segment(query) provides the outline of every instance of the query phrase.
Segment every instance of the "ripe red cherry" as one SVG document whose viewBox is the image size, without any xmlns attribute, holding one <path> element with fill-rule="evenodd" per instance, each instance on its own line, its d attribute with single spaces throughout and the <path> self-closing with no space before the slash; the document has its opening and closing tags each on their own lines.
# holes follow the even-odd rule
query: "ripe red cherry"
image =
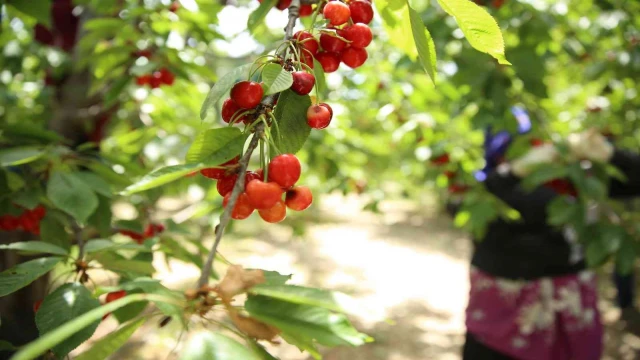
<svg viewBox="0 0 640 360">
<path fill-rule="evenodd" d="M 264 210 L 269 209 L 275 205 L 282 197 L 283 192 L 279 184 L 272 182 L 264 182 L 260 180 L 254 180 L 246 185 L 246 192 L 250 204 L 255 208 L 259 210 Z"/>
<path fill-rule="evenodd" d="M 320 37 L 320 44 L 325 52 L 333 52 L 338 53 L 347 47 L 347 43 L 341 39 L 331 34 L 326 33 L 322 33 Z M 342 30 L 337 30 L 336 34 L 341 37 L 346 38 L 346 33 Z"/>
<path fill-rule="evenodd" d="M 276 6 L 276 8 L 280 10 L 284 10 L 288 8 L 291 4 L 292 0 L 280 0 Z"/>
<path fill-rule="evenodd" d="M 40 300 L 36 301 L 33 305 L 33 310 L 35 314 L 39 309 L 41 305 L 43 300 Z"/>
<path fill-rule="evenodd" d="M 307 122 L 310 127 L 316 129 L 324 129 L 330 124 L 331 120 L 331 113 L 326 107 L 319 105 L 312 105 L 308 108 L 307 115 Z"/>
<path fill-rule="evenodd" d="M 288 191 L 287 190 L 285 203 L 287 207 L 293 210 L 298 211 L 302 211 L 308 208 L 312 204 L 313 198 L 311 190 L 305 186 L 297 186 Z"/>
<path fill-rule="evenodd" d="M 175 78 L 175 76 L 172 72 L 165 68 L 161 68 L 159 72 L 160 72 L 160 77 L 163 83 L 169 85 L 173 85 Z"/>
<path fill-rule="evenodd" d="M 462 194 L 468 191 L 469 187 L 465 185 L 453 184 L 448 187 L 448 191 L 452 194 Z"/>
<path fill-rule="evenodd" d="M 169 12 L 170 11 L 174 13 L 180 8 L 180 3 L 177 1 L 173 1 L 175 2 L 172 2 L 169 8 Z"/>
<path fill-rule="evenodd" d="M 302 17 L 306 17 L 312 14 L 313 12 L 312 6 L 308 4 L 304 4 L 300 6 L 299 11 L 299 16 Z"/>
<path fill-rule="evenodd" d="M 258 211 L 261 218 L 265 221 L 269 223 L 276 223 L 280 222 L 286 218 L 286 207 L 284 202 L 280 198 L 275 205 L 268 209 Z"/>
<path fill-rule="evenodd" d="M 274 157 L 269 164 L 269 171 L 268 173 L 269 181 L 274 181 L 284 188 L 289 188 L 297 182 L 301 173 L 301 166 L 299 160 L 292 154 L 285 154 Z"/>
<path fill-rule="evenodd" d="M 359 0 L 350 3 L 349 7 L 351 14 L 351 19 L 354 23 L 358 23 L 369 24 L 373 18 L 373 10 L 370 2 Z"/>
<path fill-rule="evenodd" d="M 107 294 L 106 299 L 106 303 L 109 303 L 115 301 L 124 297 L 128 294 L 127 293 L 125 290 L 121 290 L 119 291 L 111 292 Z"/>
<path fill-rule="evenodd" d="M 312 34 L 306 31 L 297 31 L 292 37 L 299 42 L 299 46 L 304 49 L 308 50 L 308 53 L 305 50 L 305 53 L 309 54 L 314 55 L 317 53 L 319 48 L 319 44 Z"/>
<path fill-rule="evenodd" d="M 33 210 L 33 212 L 34 216 L 38 219 L 42 219 L 46 214 L 46 208 L 40 205 Z"/>
<path fill-rule="evenodd" d="M 291 89 L 296 93 L 300 95 L 306 95 L 310 93 L 312 89 L 315 84 L 315 77 L 311 74 L 304 71 L 296 71 L 292 73 L 293 80 L 293 84 L 291 85 Z"/>
<path fill-rule="evenodd" d="M 162 76 L 160 72 L 157 71 L 153 73 L 150 78 L 149 83 L 152 89 L 154 89 L 158 88 L 162 85 L 163 81 L 162 80 Z"/>
<path fill-rule="evenodd" d="M 234 165 L 238 163 L 239 158 L 237 157 L 224 163 L 219 165 L 220 168 L 208 168 L 200 170 L 200 173 L 204 176 L 208 178 L 218 180 L 224 177 L 228 166 Z"/>
<path fill-rule="evenodd" d="M 136 84 L 140 86 L 144 86 L 145 85 L 150 84 L 151 80 L 151 75 L 143 75 L 136 78 Z"/>
<path fill-rule="evenodd" d="M 347 40 L 351 41 L 350 46 L 356 48 L 364 48 L 370 44 L 373 38 L 373 36 L 370 28 L 366 25 L 358 23 L 348 27 L 343 30 L 343 35 Z"/>
<path fill-rule="evenodd" d="M 253 213 L 254 209 L 249 202 L 248 197 L 246 193 L 241 193 L 236 202 L 234 208 L 231 213 L 231 217 L 236 220 L 242 220 L 247 218 Z M 231 193 L 228 193 L 224 198 L 223 202 L 223 206 L 226 207 L 230 199 Z"/>
<path fill-rule="evenodd" d="M 445 153 L 431 160 L 431 164 L 432 163 L 435 165 L 443 165 L 449 163 L 450 159 L 449 155 L 446 153 Z"/>
<path fill-rule="evenodd" d="M 247 171 L 245 177 L 245 188 L 251 181 L 256 180 L 262 180 L 263 176 L 262 174 L 258 174 L 257 172 Z"/>
<path fill-rule="evenodd" d="M 331 1 L 325 5 L 323 11 L 323 15 L 332 25 L 337 26 L 341 25 L 347 22 L 351 14 L 348 6 L 343 3 L 339 1 Z"/>
<path fill-rule="evenodd" d="M 444 171 L 443 175 L 444 174 L 448 179 L 451 179 L 455 177 L 456 175 L 456 173 L 452 171 Z"/>
<path fill-rule="evenodd" d="M 225 196 L 226 195 L 232 191 L 234 186 L 237 179 L 237 175 L 235 174 L 231 174 L 233 175 L 223 177 L 219 180 L 218 181 L 216 187 L 218 192 L 221 196 Z"/>
<path fill-rule="evenodd" d="M 331 106 L 325 103 L 320 103 L 319 105 L 326 108 L 330 113 L 331 120 L 333 116 L 333 111 L 331 107 L 329 107 Z"/>
<path fill-rule="evenodd" d="M 304 63 L 312 69 L 314 68 L 314 55 L 311 54 L 306 51 L 302 51 L 301 54 L 300 62 Z"/>
<path fill-rule="evenodd" d="M 530 143 L 532 147 L 536 147 L 540 146 L 544 144 L 544 141 L 540 139 L 534 138 L 535 139 L 531 139 Z"/>
<path fill-rule="evenodd" d="M 354 69 L 362 65 L 368 59 L 368 55 L 365 49 L 359 48 L 351 47 L 344 50 L 341 54 L 341 61 L 348 66 Z"/>
<path fill-rule="evenodd" d="M 221 112 L 222 119 L 227 123 L 230 123 L 236 113 L 241 114 L 237 111 L 243 112 L 245 110 L 239 106 L 230 98 L 224 101 Z M 247 122 L 249 119 L 249 115 L 245 115 L 236 119 L 235 124 L 239 124 L 243 122 Z"/>
<path fill-rule="evenodd" d="M 257 175 L 258 179 L 264 181 L 264 171 L 263 169 L 259 169 L 254 173 Z"/>
<path fill-rule="evenodd" d="M 236 104 L 243 108 L 248 109 L 256 107 L 260 102 L 262 98 L 264 91 L 260 83 L 249 81 L 241 81 L 233 86 L 231 90 L 230 96 Z"/>
<path fill-rule="evenodd" d="M 330 73 L 334 72 L 338 69 L 340 62 L 340 58 L 339 54 L 331 52 L 318 52 L 316 58 L 322 66 L 325 73 Z"/>
</svg>

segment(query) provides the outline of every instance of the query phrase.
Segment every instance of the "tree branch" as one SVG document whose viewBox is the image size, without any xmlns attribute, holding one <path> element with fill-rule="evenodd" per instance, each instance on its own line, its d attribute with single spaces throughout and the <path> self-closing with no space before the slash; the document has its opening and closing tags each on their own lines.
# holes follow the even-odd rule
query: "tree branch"
<svg viewBox="0 0 640 360">
<path fill-rule="evenodd" d="M 265 131 L 265 124 L 262 122 L 256 126 L 255 131 L 247 150 L 239 162 L 239 171 L 237 179 L 226 207 L 220 219 L 220 223 L 216 228 L 216 237 L 213 245 L 210 251 L 197 284 L 197 288 L 201 288 L 207 284 L 213 267 L 213 263 L 225 228 L 231 219 L 231 213 L 240 195 L 244 189 L 246 172 L 253 152 L 257 147 Z M 284 40 L 287 41 L 291 39 L 293 35 L 293 29 L 299 16 L 300 0 L 293 0 L 288 9 L 288 22 L 285 28 L 285 35 Z M 274 94 L 266 97 L 262 100 L 262 104 L 270 106 L 274 105 L 278 98 L 278 94 Z"/>
</svg>

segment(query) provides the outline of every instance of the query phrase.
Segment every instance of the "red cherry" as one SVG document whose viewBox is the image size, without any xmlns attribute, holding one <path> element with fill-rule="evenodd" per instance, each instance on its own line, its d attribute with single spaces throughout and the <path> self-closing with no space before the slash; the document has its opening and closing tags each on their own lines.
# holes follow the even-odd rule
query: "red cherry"
<svg viewBox="0 0 640 360">
<path fill-rule="evenodd" d="M 463 185 L 451 184 L 448 189 L 450 193 L 455 194 L 460 194 L 464 193 L 468 191 L 469 187 L 465 185 Z"/>
<path fill-rule="evenodd" d="M 46 208 L 40 205 L 33 210 L 33 212 L 34 214 L 37 219 L 42 219 L 46 214 Z"/>
<path fill-rule="evenodd" d="M 284 202 L 280 198 L 271 208 L 263 210 L 258 211 L 261 218 L 265 221 L 269 223 L 276 223 L 280 222 L 286 218 L 286 207 Z"/>
<path fill-rule="evenodd" d="M 351 47 L 344 50 L 341 54 L 341 61 L 348 66 L 354 69 L 362 65 L 368 59 L 368 55 L 365 49 L 359 48 Z"/>
<path fill-rule="evenodd" d="M 345 38 L 351 42 L 351 47 L 358 48 L 364 48 L 370 44 L 373 38 L 373 36 L 370 28 L 366 25 L 358 23 L 348 27 L 344 29 L 343 33 Z"/>
<path fill-rule="evenodd" d="M 123 235 L 125 235 L 131 238 L 139 244 L 142 244 L 144 241 L 144 235 L 130 230 L 119 230 L 118 232 Z"/>
<path fill-rule="evenodd" d="M 230 123 L 236 113 L 241 114 L 238 111 L 242 112 L 246 110 L 239 106 L 230 98 L 224 101 L 222 108 L 221 114 L 222 118 L 226 123 Z M 235 124 L 239 124 L 245 122 L 249 120 L 249 115 L 245 115 L 235 120 Z"/>
<path fill-rule="evenodd" d="M 233 86 L 230 93 L 231 97 L 235 103 L 241 107 L 246 109 L 250 109 L 256 107 L 260 102 L 264 93 L 264 91 L 260 83 L 249 81 L 241 81 Z"/>
<path fill-rule="evenodd" d="M 180 3 L 177 1 L 173 1 L 175 2 L 172 2 L 169 8 L 169 12 L 170 11 L 174 13 L 180 8 Z"/>
<path fill-rule="evenodd" d="M 301 52 L 301 56 L 300 61 L 308 66 L 312 69 L 314 68 L 314 55 L 311 54 L 305 50 Z"/>
<path fill-rule="evenodd" d="M 320 44 L 325 52 L 333 52 L 338 53 L 347 47 L 347 42 L 331 34 L 326 33 L 322 33 L 320 37 Z M 336 34 L 341 37 L 346 38 L 346 33 L 342 30 L 337 30 Z"/>
<path fill-rule="evenodd" d="M 359 0 L 353 1 L 349 4 L 349 8 L 351 13 L 351 19 L 354 23 L 358 23 L 369 24 L 373 18 L 374 13 L 370 2 Z"/>
<path fill-rule="evenodd" d="M 340 1 L 331 1 L 325 5 L 323 11 L 323 15 L 332 25 L 337 26 L 341 25 L 345 23 L 349 20 L 351 14 L 348 6 Z"/>
<path fill-rule="evenodd" d="M 237 200 L 233 210 L 232 209 L 231 217 L 237 220 L 241 220 L 245 219 L 251 215 L 255 209 L 250 205 L 248 197 L 246 193 L 241 193 Z M 231 192 L 224 197 L 223 206 L 226 207 L 230 198 Z"/>
<path fill-rule="evenodd" d="M 144 86 L 145 85 L 150 84 L 152 77 L 151 75 L 143 75 L 136 78 L 136 84 L 140 86 Z"/>
<path fill-rule="evenodd" d="M 312 34 L 306 31 L 297 31 L 292 37 L 297 40 L 300 47 L 307 50 L 311 55 L 315 55 L 318 51 L 319 47 L 319 44 Z"/>
<path fill-rule="evenodd" d="M 44 25 L 38 24 L 34 27 L 34 39 L 38 42 L 45 45 L 53 45 L 54 43 L 54 36 L 52 32 L 47 28 Z"/>
<path fill-rule="evenodd" d="M 139 57 L 151 58 L 152 56 L 152 52 L 149 50 L 139 50 L 134 53 L 134 56 Z"/>
<path fill-rule="evenodd" d="M 258 177 L 258 179 L 264 181 L 264 170 L 262 169 L 258 169 L 255 173 Z"/>
<path fill-rule="evenodd" d="M 304 4 L 300 6 L 299 11 L 299 16 L 301 17 L 305 17 L 310 16 L 313 12 L 312 6 L 308 4 Z"/>
<path fill-rule="evenodd" d="M 280 10 L 284 10 L 288 8 L 291 4 L 292 0 L 280 0 L 276 6 L 276 8 Z"/>
<path fill-rule="evenodd" d="M 284 188 L 289 188 L 297 182 L 301 173 L 301 166 L 299 160 L 292 154 L 282 154 L 284 155 L 279 155 L 273 158 L 269 164 L 269 171 L 268 173 L 269 181 L 274 181 Z"/>
<path fill-rule="evenodd" d="M 165 226 L 162 224 L 152 224 L 152 226 L 154 230 L 155 233 L 157 234 L 161 233 L 165 231 Z"/>
<path fill-rule="evenodd" d="M 450 159 L 449 155 L 445 153 L 431 160 L 431 164 L 432 163 L 435 165 L 443 165 L 449 163 Z"/>
<path fill-rule="evenodd" d="M 319 105 L 312 105 L 308 108 L 307 115 L 307 122 L 310 127 L 316 129 L 324 129 L 330 124 L 331 120 L 331 113 L 326 107 Z"/>
<path fill-rule="evenodd" d="M 505 1 L 506 0 L 493 0 L 492 5 L 494 7 L 497 9 L 498 9 L 504 5 Z"/>
<path fill-rule="evenodd" d="M 149 82 L 150 85 L 152 89 L 158 88 L 162 85 L 163 81 L 162 80 L 162 74 L 158 71 L 157 71 L 152 74 L 150 79 Z"/>
<path fill-rule="evenodd" d="M 536 147 L 540 146 L 544 144 L 544 141 L 540 139 L 535 138 L 530 140 L 530 144 L 532 147 Z"/>
<path fill-rule="evenodd" d="M 298 211 L 302 211 L 308 208 L 312 204 L 313 198 L 311 190 L 305 186 L 297 186 L 286 192 L 286 201 L 285 199 L 286 206 L 292 210 Z"/>
<path fill-rule="evenodd" d="M 296 93 L 300 95 L 306 95 L 310 93 L 312 89 L 315 84 L 315 76 L 305 71 L 296 71 L 292 73 L 293 80 L 293 84 L 291 85 L 291 89 Z"/>
<path fill-rule="evenodd" d="M 119 291 L 111 292 L 107 294 L 105 302 L 108 303 L 115 301 L 124 297 L 128 294 L 127 293 L 125 290 L 121 290 Z"/>
<path fill-rule="evenodd" d="M 5 226 L 6 224 L 7 230 L 11 231 L 17 229 L 20 227 L 21 223 L 19 218 L 11 215 L 6 215 Z"/>
<path fill-rule="evenodd" d="M 258 172 L 247 171 L 245 177 L 245 188 L 251 181 L 256 180 L 261 180 L 263 179 L 263 175 L 261 174 L 256 173 Z"/>
<path fill-rule="evenodd" d="M 275 205 L 282 197 L 283 192 L 279 184 L 274 182 L 264 182 L 260 180 L 254 180 L 247 184 L 246 191 L 250 204 L 256 209 L 263 210 L 269 209 Z"/>
<path fill-rule="evenodd" d="M 144 235 L 145 238 L 150 238 L 154 236 L 155 236 L 155 229 L 153 225 L 152 224 L 148 224 L 145 228 Z"/>
<path fill-rule="evenodd" d="M 172 72 L 165 68 L 161 68 L 159 72 L 160 72 L 160 76 L 161 80 L 164 84 L 171 85 L 173 85 L 175 79 L 175 75 Z"/>
<path fill-rule="evenodd" d="M 239 159 L 238 157 L 230 160 L 218 166 L 221 168 L 209 168 L 200 170 L 200 173 L 207 178 L 214 179 L 218 180 L 225 176 L 225 172 L 227 171 L 229 166 L 234 165 L 238 163 Z"/>
<path fill-rule="evenodd" d="M 235 174 L 233 174 L 229 176 L 225 176 L 218 180 L 216 187 L 218 192 L 221 196 L 224 196 L 232 192 L 233 189 L 238 176 Z"/>
<path fill-rule="evenodd" d="M 35 314 L 39 309 L 43 301 L 44 300 L 37 300 L 33 305 L 33 310 Z"/>
<path fill-rule="evenodd" d="M 322 66 L 325 73 L 330 73 L 334 72 L 338 69 L 340 62 L 340 55 L 332 52 L 318 52 L 316 58 Z"/>
<path fill-rule="evenodd" d="M 333 116 L 333 111 L 331 107 L 329 107 L 331 106 L 325 103 L 320 103 L 319 105 L 326 108 L 330 113 L 331 120 Z"/>
</svg>

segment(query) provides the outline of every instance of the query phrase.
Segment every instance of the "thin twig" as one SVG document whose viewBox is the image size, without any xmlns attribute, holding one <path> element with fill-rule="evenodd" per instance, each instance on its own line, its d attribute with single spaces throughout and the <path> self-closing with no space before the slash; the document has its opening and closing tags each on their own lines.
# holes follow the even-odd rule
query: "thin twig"
<svg viewBox="0 0 640 360">
<path fill-rule="evenodd" d="M 84 245 L 85 245 L 81 227 L 77 224 L 78 223 L 73 222 L 72 224 L 72 228 L 74 235 L 75 241 L 79 248 L 78 259 L 78 260 L 82 260 L 84 256 Z"/>
<path fill-rule="evenodd" d="M 231 219 L 231 213 L 240 195 L 244 190 L 245 176 L 252 154 L 259 144 L 265 130 L 265 123 L 260 123 L 255 127 L 255 131 L 247 150 L 239 162 L 240 165 L 237 179 L 226 207 L 220 219 L 220 223 L 216 228 L 216 237 L 197 284 L 197 288 L 201 288 L 207 284 L 213 267 L 213 263 L 225 228 Z M 293 0 L 288 10 L 288 22 L 285 28 L 285 35 L 284 40 L 287 41 L 291 39 L 293 35 L 293 29 L 299 16 L 300 0 Z M 273 94 L 264 98 L 261 103 L 265 105 L 272 106 L 276 103 L 279 94 Z"/>
</svg>

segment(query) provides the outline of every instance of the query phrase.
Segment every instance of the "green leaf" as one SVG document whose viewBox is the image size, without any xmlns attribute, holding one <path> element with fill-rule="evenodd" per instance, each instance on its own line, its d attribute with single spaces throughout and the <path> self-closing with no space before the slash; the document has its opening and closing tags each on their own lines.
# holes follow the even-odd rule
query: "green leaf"
<svg viewBox="0 0 640 360">
<path fill-rule="evenodd" d="M 81 180 L 96 193 L 109 198 L 113 196 L 109 183 L 105 181 L 101 176 L 91 172 L 83 171 L 74 173 L 74 176 Z"/>
<path fill-rule="evenodd" d="M 172 298 L 178 301 L 184 300 L 184 296 L 182 293 L 168 289 L 157 280 L 146 277 L 141 277 L 126 283 L 121 284 L 121 288 L 128 291 L 135 291 L 135 289 L 139 289 L 148 294 L 153 294 L 162 296 L 166 298 Z M 159 310 L 163 312 L 166 315 L 178 317 L 182 317 L 183 309 L 173 303 L 161 302 L 156 304 Z"/>
<path fill-rule="evenodd" d="M 437 0 L 441 6 L 449 15 L 453 16 L 470 44 L 474 48 L 479 51 L 491 55 L 501 64 L 510 65 L 505 57 L 504 42 L 500 29 L 494 18 L 482 7 L 477 5 L 473 1 L 465 0 Z"/>
<path fill-rule="evenodd" d="M 0 151 L 0 166 L 6 167 L 9 166 L 13 166 L 25 164 L 37 160 L 45 154 L 45 150 L 41 147 L 27 146 L 22 147 L 14 147 L 4 150 Z"/>
<path fill-rule="evenodd" d="M 326 82 L 325 73 L 323 69 L 321 64 L 314 58 L 314 65 L 313 69 L 315 80 L 315 86 L 319 94 L 322 98 L 326 98 L 328 91 L 328 87 Z"/>
<path fill-rule="evenodd" d="M 64 226 L 54 215 L 52 211 L 48 211 L 44 218 L 40 221 L 40 237 L 42 241 L 52 244 L 65 249 L 70 249 L 70 239 L 69 235 L 66 231 Z"/>
<path fill-rule="evenodd" d="M 26 188 L 13 195 L 12 201 L 16 204 L 24 207 L 28 209 L 34 209 L 40 202 L 40 198 L 42 194 L 40 188 Z"/>
<path fill-rule="evenodd" d="M 12 243 L 5 245 L 0 245 L 0 249 L 9 250 L 22 251 L 32 253 L 45 253 L 65 256 L 69 254 L 65 249 L 47 242 L 37 241 L 28 241 L 26 242 L 18 242 Z"/>
<path fill-rule="evenodd" d="M 333 313 L 326 309 L 307 305 L 296 304 L 263 296 L 249 296 L 245 304 L 245 308 L 254 318 L 276 327 L 288 335 L 292 335 L 304 339 L 313 339 L 322 345 L 331 346 L 338 346 L 342 345 L 359 346 L 370 340 L 370 338 L 354 329 L 345 316 Z"/>
<path fill-rule="evenodd" d="M 98 199 L 96 195 L 89 186 L 74 173 L 55 171 L 50 177 L 47 187 L 47 196 L 56 207 L 72 216 L 81 223 L 85 223 L 98 206 Z"/>
<path fill-rule="evenodd" d="M 190 173 L 204 168 L 205 166 L 201 164 L 186 164 L 182 165 L 178 165 L 168 166 L 157 169 L 146 175 L 137 182 L 129 186 L 122 191 L 120 195 L 131 195 L 131 194 L 147 190 L 167 184 L 181 178 Z"/>
<path fill-rule="evenodd" d="M 31 0 L 27 1 L 21 0 L 11 0 L 6 3 L 12 6 L 17 10 L 24 14 L 34 18 L 41 24 L 49 28 L 51 27 L 51 15 L 50 17 L 51 0 Z"/>
<path fill-rule="evenodd" d="M 110 240 L 106 239 L 94 239 L 88 241 L 85 245 L 85 253 L 90 254 L 102 252 L 106 251 L 119 250 L 151 251 L 143 245 L 132 243 L 116 243 Z"/>
<path fill-rule="evenodd" d="M 19 175 L 11 171 L 7 171 L 6 174 L 7 185 L 11 191 L 16 191 L 21 189 L 25 186 L 25 182 L 23 178 Z"/>
<path fill-rule="evenodd" d="M 233 127 L 224 127 L 226 128 L 208 129 L 198 134 L 188 151 L 186 155 L 186 162 L 191 163 L 206 162 L 210 164 L 218 165 L 230 160 L 241 153 L 246 138 L 242 133 L 240 129 Z"/>
<path fill-rule="evenodd" d="M 415 44 L 421 64 L 430 77 L 434 84 L 436 79 L 436 54 L 435 45 L 432 37 L 422 20 L 419 14 L 412 8 L 407 0 L 407 4 L 408 8 L 411 27 Z"/>
<path fill-rule="evenodd" d="M 182 353 L 181 360 L 261 360 L 245 346 L 230 338 L 221 334 L 213 332 L 200 332 L 195 334 L 186 346 Z"/>
<path fill-rule="evenodd" d="M 622 243 L 616 254 L 616 270 L 619 274 L 624 275 L 630 274 L 634 267 L 635 262 L 636 258 L 636 252 L 633 245 L 633 240 L 627 237 Z"/>
<path fill-rule="evenodd" d="M 61 286 L 44 298 L 40 308 L 36 314 L 35 321 L 41 336 L 54 330 L 62 324 L 70 319 L 75 318 L 93 309 L 100 307 L 100 302 L 92 297 L 90 292 L 81 284 L 77 283 L 70 283 Z M 76 333 L 52 348 L 53 352 L 60 358 L 64 357 L 72 350 L 91 337 L 101 321 L 97 320 L 85 327 L 77 329 Z"/>
<path fill-rule="evenodd" d="M 565 178 L 568 174 L 568 169 L 564 166 L 556 166 L 548 164 L 545 164 L 541 166 L 537 166 L 534 170 L 530 175 L 526 176 L 522 182 L 522 187 L 526 190 L 532 190 L 541 185 L 549 181 L 556 179 L 561 179 Z"/>
<path fill-rule="evenodd" d="M 103 101 L 103 107 L 107 108 L 113 105 L 117 101 L 119 96 L 126 88 L 131 82 L 132 78 L 128 76 L 123 76 L 118 79 L 110 86 L 109 90 L 105 93 Z M 122 28 L 122 23 L 120 19 L 115 20 L 120 24 L 119 30 L 123 29 Z"/>
<path fill-rule="evenodd" d="M 37 358 L 49 349 L 54 347 L 77 333 L 77 331 L 91 325 L 95 322 L 99 322 L 101 318 L 105 315 L 131 303 L 142 301 L 153 301 L 158 304 L 163 302 L 174 303 L 175 298 L 168 298 L 152 294 L 134 294 L 120 299 L 104 305 L 100 306 L 66 322 L 61 325 L 54 330 L 40 337 L 34 341 L 22 347 L 20 351 L 13 356 L 12 360 L 31 360 Z"/>
<path fill-rule="evenodd" d="M 607 195 L 607 187 L 605 183 L 594 177 L 586 177 L 584 181 L 584 189 L 578 189 L 581 193 L 586 195 L 590 198 L 597 200 L 604 200 Z"/>
<path fill-rule="evenodd" d="M 268 285 L 262 284 L 252 287 L 249 291 L 250 293 L 278 299 L 293 303 L 316 306 L 339 312 L 346 312 L 350 309 L 354 309 L 353 300 L 344 294 L 338 293 L 316 288 L 312 288 L 293 285 Z"/>
<path fill-rule="evenodd" d="M 280 94 L 275 111 L 275 116 L 278 123 L 278 127 L 271 130 L 274 135 L 274 141 L 277 147 L 283 154 L 288 153 L 294 154 L 300 150 L 306 141 L 310 133 L 311 129 L 307 123 L 306 118 L 306 114 L 308 109 L 311 104 L 311 98 L 307 95 L 298 95 L 291 90 L 286 90 Z"/>
<path fill-rule="evenodd" d="M 148 319 L 142 318 L 138 320 L 125 325 L 114 332 L 108 334 L 101 339 L 95 342 L 90 349 L 75 357 L 75 360 L 101 360 L 105 359 L 122 347 L 139 327 Z"/>
<path fill-rule="evenodd" d="M 584 216 L 583 209 L 579 202 L 574 201 L 567 197 L 563 196 L 555 199 L 548 205 L 548 224 L 557 226 L 567 224 L 573 222 L 581 222 Z"/>
<path fill-rule="evenodd" d="M 145 309 L 148 305 L 148 302 L 138 302 L 134 303 L 124 306 L 117 310 L 112 313 L 112 316 L 116 318 L 118 322 L 122 324 L 131 320 L 140 315 Z M 138 294 L 143 293 L 140 289 L 133 290 L 127 291 L 127 295 Z"/>
<path fill-rule="evenodd" d="M 17 265 L 0 273 L 0 297 L 10 294 L 26 286 L 48 272 L 63 259 L 59 257 L 48 257 L 46 258 L 41 258 L 25 262 Z"/>
<path fill-rule="evenodd" d="M 279 360 L 279 359 L 270 354 L 265 348 L 256 341 L 252 339 L 247 341 L 250 343 L 248 345 L 251 349 L 258 357 L 261 360 Z"/>
<path fill-rule="evenodd" d="M 293 78 L 291 73 L 287 71 L 281 66 L 277 64 L 269 63 L 263 67 L 262 72 L 262 82 L 266 88 L 265 95 L 269 95 L 281 92 L 290 88 L 293 83 Z"/>
<path fill-rule="evenodd" d="M 161 243 L 165 249 L 164 249 L 166 254 L 184 262 L 193 264 L 199 268 L 202 268 L 203 264 L 203 260 L 201 256 L 194 254 L 189 251 L 178 242 L 173 239 L 167 238 L 166 237 L 162 239 Z"/>
<path fill-rule="evenodd" d="M 110 199 L 106 197 L 102 196 L 98 196 L 99 202 L 98 207 L 88 220 L 88 224 L 96 228 L 101 236 L 107 237 L 111 235 L 112 231 L 111 224 L 113 213 L 112 215 L 111 203 Z"/>
<path fill-rule="evenodd" d="M 226 74 L 217 81 L 211 89 L 203 103 L 200 112 L 201 121 L 205 119 L 208 111 L 211 108 L 219 101 L 226 92 L 230 90 L 235 83 L 245 76 L 253 64 L 251 63 L 240 66 Z"/>
<path fill-rule="evenodd" d="M 24 122 L 19 123 L 0 125 L 0 129 L 2 129 L 3 133 L 8 136 L 32 139 L 45 142 L 56 142 L 63 141 L 63 138 L 58 134 L 52 131 L 44 129 L 42 126 L 37 124 Z"/>
<path fill-rule="evenodd" d="M 406 0 L 376 0 L 374 4 L 378 11 L 383 21 L 384 28 L 388 35 L 389 43 L 399 49 L 411 59 L 414 61 L 418 59 L 418 53 L 413 36 L 412 26 L 411 26 L 409 10 Z"/>
<path fill-rule="evenodd" d="M 272 271 L 262 270 L 265 278 L 266 280 L 265 285 L 283 285 L 292 278 L 292 275 L 283 275 L 275 271 Z"/>
<path fill-rule="evenodd" d="M 8 350 L 15 350 L 19 348 L 9 342 L 4 340 L 0 340 L 0 352 Z"/>
<path fill-rule="evenodd" d="M 154 268 L 151 262 L 132 260 L 119 257 L 112 253 L 98 253 L 95 257 L 97 261 L 101 263 L 106 269 L 116 272 L 120 272 L 150 275 L 154 272 Z"/>
<path fill-rule="evenodd" d="M 278 0 L 263 0 L 260 4 L 258 8 L 251 13 L 248 18 L 247 24 L 247 28 L 252 34 L 257 26 L 263 23 L 263 21 L 269 12 L 278 2 Z"/>
</svg>

